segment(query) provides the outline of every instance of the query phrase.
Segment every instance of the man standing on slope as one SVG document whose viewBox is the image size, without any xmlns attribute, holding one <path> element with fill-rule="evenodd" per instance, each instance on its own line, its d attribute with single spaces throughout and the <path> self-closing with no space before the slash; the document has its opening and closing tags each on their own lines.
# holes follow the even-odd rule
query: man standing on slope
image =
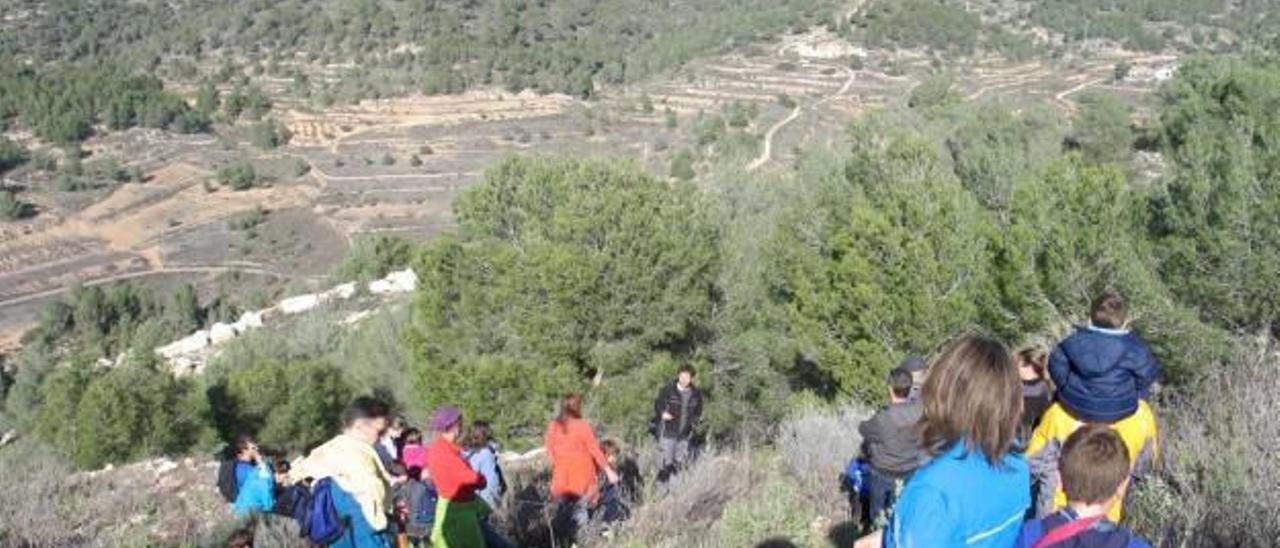
<svg viewBox="0 0 1280 548">
<path fill-rule="evenodd" d="M 347 522 L 350 532 L 342 536 L 333 546 L 360 548 L 384 548 L 390 546 L 386 533 L 388 526 L 387 514 L 391 507 L 388 503 L 389 488 L 395 481 L 385 468 L 374 447 L 381 433 L 388 427 L 389 407 L 377 399 L 359 396 L 343 415 L 344 429 L 342 433 L 315 449 L 292 469 L 290 478 L 297 482 L 309 477 L 317 481 L 330 477 L 336 488 L 333 493 L 334 508 Z"/>
<path fill-rule="evenodd" d="M 679 367 L 676 381 L 661 387 L 655 402 L 655 415 L 657 422 L 657 433 L 661 455 L 658 482 L 665 482 L 681 467 L 685 464 L 689 456 L 690 440 L 695 430 L 702 411 L 702 395 L 699 389 L 693 385 L 694 371 L 691 365 L 686 363 Z"/>
</svg>

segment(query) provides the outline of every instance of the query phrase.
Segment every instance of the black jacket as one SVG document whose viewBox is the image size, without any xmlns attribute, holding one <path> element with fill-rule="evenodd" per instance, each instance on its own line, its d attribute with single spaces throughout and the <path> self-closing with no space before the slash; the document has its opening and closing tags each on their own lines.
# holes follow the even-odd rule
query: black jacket
<svg viewBox="0 0 1280 548">
<path fill-rule="evenodd" d="M 657 432 L 660 437 L 685 439 L 691 436 L 701 416 L 703 404 L 701 391 L 695 386 L 690 386 L 691 392 L 688 403 L 688 415 L 683 422 L 685 427 L 681 428 L 682 406 L 682 399 L 676 383 L 674 381 L 661 388 L 654 403 L 654 415 L 657 426 Z M 663 412 L 669 413 L 674 418 L 664 424 L 662 416 Z"/>
<path fill-rule="evenodd" d="M 927 457 L 921 446 L 921 439 L 918 424 L 922 415 L 922 407 L 918 402 L 897 403 L 883 408 L 859 426 L 859 432 L 863 439 L 863 446 L 872 468 L 879 472 L 896 477 L 902 477 L 913 472 Z"/>
</svg>

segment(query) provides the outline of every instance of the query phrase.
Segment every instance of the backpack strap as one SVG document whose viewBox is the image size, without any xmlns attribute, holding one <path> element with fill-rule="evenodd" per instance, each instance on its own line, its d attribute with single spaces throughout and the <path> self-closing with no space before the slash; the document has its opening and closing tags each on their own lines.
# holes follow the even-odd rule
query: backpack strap
<svg viewBox="0 0 1280 548">
<path fill-rule="evenodd" d="M 1093 517 L 1073 520 L 1061 526 L 1050 531 L 1036 542 L 1032 548 L 1049 548 L 1077 536 L 1090 529 L 1096 523 L 1101 520 L 1103 516 L 1099 515 Z"/>
</svg>

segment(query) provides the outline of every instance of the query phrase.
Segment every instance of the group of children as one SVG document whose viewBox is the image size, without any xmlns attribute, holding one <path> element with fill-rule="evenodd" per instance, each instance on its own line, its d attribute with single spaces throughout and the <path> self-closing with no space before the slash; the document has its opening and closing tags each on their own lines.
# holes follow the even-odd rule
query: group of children
<svg viewBox="0 0 1280 548">
<path fill-rule="evenodd" d="M 1089 325 L 1078 328 L 1050 352 L 1031 347 L 1016 353 L 1018 375 L 1022 382 L 1021 418 L 1013 444 L 1014 451 L 1023 455 L 1032 480 L 1032 503 L 1016 547 L 1141 547 L 1147 542 L 1119 526 L 1124 497 L 1131 478 L 1140 478 L 1151 471 L 1159 451 L 1155 418 L 1147 399 L 1160 371 L 1154 356 L 1140 337 L 1127 329 L 1128 309 L 1123 297 L 1107 291 L 1092 303 Z M 929 368 L 925 360 L 913 356 L 891 371 L 888 378 L 890 403 L 858 427 L 863 440 L 862 453 L 846 474 L 846 480 L 855 479 L 854 515 L 869 527 L 884 527 L 890 520 L 895 498 L 916 471 L 932 459 L 920 427 L 923 410 L 917 394 Z"/>
<path fill-rule="evenodd" d="M 433 531 L 440 494 L 428 471 L 428 449 L 418 428 L 405 428 L 403 419 L 397 419 L 380 441 L 379 456 L 392 474 L 406 476 L 406 480 L 396 485 L 393 491 L 393 497 L 397 526 L 412 546 L 426 546 Z M 484 486 L 473 493 L 491 509 L 498 507 L 507 487 L 497 456 L 498 447 L 492 436 L 492 429 L 486 421 L 472 421 L 459 440 L 462 458 L 472 471 L 484 478 Z M 513 546 L 490 525 L 487 513 L 480 518 L 482 533 L 489 546 Z M 437 416 L 432 427 L 447 429 L 450 425 L 444 423 L 455 419 Z"/>
</svg>

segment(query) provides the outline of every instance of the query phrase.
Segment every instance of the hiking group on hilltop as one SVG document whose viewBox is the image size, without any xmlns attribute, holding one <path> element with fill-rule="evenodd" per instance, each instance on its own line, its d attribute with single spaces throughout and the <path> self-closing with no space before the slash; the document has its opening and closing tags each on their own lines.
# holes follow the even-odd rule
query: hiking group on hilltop
<svg viewBox="0 0 1280 548">
<path fill-rule="evenodd" d="M 1148 398 L 1160 368 L 1143 339 L 1127 329 L 1128 306 L 1119 295 L 1108 291 L 1093 302 L 1089 321 L 1049 351 L 1033 347 L 1012 353 L 1002 341 L 973 334 L 955 338 L 930 360 L 910 356 L 887 375 L 889 404 L 858 426 L 863 448 L 844 473 L 855 517 L 869 533 L 856 541 L 857 548 L 959 546 L 1041 548 L 1146 548 L 1145 540 L 1119 525 L 1128 485 L 1150 473 L 1158 457 L 1156 422 Z M 343 416 L 344 431 L 296 462 L 268 463 L 253 440 L 241 437 L 235 445 L 235 459 L 219 472 L 219 486 L 238 516 L 272 512 L 293 517 L 312 544 L 359 547 L 422 546 L 471 548 L 515 546 L 491 521 L 492 510 L 503 504 L 507 487 L 489 424 L 474 420 L 466 429 L 461 411 L 449 405 L 437 409 L 429 425 L 431 438 L 392 415 L 388 406 L 374 398 L 357 398 Z M 620 474 L 619 445 L 615 440 L 600 440 L 583 414 L 583 396 L 566 393 L 545 431 L 544 444 L 551 470 L 546 514 L 557 534 L 571 539 L 594 519 L 609 525 L 626 518 L 637 489 Z M 658 391 L 649 428 L 658 446 L 657 485 L 664 486 L 697 452 L 693 444 L 705 398 L 694 382 L 694 369 L 686 364 Z"/>
</svg>

